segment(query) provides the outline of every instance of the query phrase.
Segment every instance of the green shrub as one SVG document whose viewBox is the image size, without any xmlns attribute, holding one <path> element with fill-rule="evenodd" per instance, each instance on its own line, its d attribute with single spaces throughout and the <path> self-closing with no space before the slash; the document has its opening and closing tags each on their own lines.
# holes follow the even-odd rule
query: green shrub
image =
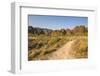
<svg viewBox="0 0 100 76">
<path fill-rule="evenodd" d="M 53 37 L 48 41 L 49 46 L 50 45 L 57 43 L 60 39 L 61 38 Z"/>
</svg>

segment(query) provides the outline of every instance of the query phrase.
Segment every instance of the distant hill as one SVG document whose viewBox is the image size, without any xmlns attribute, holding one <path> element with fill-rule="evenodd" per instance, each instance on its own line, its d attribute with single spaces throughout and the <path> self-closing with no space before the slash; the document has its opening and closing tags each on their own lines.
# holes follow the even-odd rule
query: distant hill
<svg viewBox="0 0 100 76">
<path fill-rule="evenodd" d="M 49 35 L 53 30 L 49 29 L 36 27 L 28 26 L 28 32 L 34 34 L 39 34 L 37 35 L 41 34 L 45 34 Z"/>
<path fill-rule="evenodd" d="M 72 29 L 64 28 L 65 29 L 55 30 L 45 28 L 41 28 L 37 27 L 28 26 L 28 33 L 37 34 L 38 35 L 42 34 L 49 35 L 55 35 L 53 36 L 58 35 L 72 35 L 73 34 L 77 35 L 80 34 L 78 35 L 82 34 L 86 34 L 88 32 L 88 28 L 86 27 L 84 26 L 86 25 L 79 25 L 81 26 L 77 26 Z"/>
</svg>

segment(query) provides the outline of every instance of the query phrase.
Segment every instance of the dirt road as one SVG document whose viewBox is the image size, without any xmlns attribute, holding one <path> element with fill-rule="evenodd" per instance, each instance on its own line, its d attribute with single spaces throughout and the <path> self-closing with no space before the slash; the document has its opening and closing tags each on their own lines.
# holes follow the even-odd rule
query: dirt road
<svg viewBox="0 0 100 76">
<path fill-rule="evenodd" d="M 50 60 L 61 59 L 71 59 L 74 58 L 70 55 L 70 51 L 71 53 L 73 51 L 72 46 L 76 44 L 75 43 L 78 41 L 76 40 L 72 40 L 74 41 L 70 41 L 68 42 L 62 47 L 53 53 L 52 52 L 52 57 L 51 55 Z"/>
</svg>

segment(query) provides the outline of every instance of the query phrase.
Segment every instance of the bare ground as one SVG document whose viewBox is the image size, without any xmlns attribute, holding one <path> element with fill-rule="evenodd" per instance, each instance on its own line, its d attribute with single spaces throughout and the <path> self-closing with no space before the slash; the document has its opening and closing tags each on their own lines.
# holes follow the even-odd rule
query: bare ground
<svg viewBox="0 0 100 76">
<path fill-rule="evenodd" d="M 74 41 L 70 41 L 67 43 L 62 47 L 56 51 L 52 53 L 51 58 L 50 56 L 50 60 L 61 59 L 73 59 L 74 58 L 71 54 L 70 56 L 70 52 L 71 52 L 75 51 L 72 49 L 72 46 L 76 44 L 78 41 L 76 40 L 72 40 Z"/>
</svg>

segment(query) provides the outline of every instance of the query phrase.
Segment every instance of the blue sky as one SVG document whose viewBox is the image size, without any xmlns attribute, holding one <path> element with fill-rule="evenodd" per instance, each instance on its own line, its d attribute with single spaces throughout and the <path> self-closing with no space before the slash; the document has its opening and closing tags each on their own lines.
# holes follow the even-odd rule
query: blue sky
<svg viewBox="0 0 100 76">
<path fill-rule="evenodd" d="M 30 26 L 43 28 L 54 29 L 54 30 L 57 29 L 63 29 L 72 28 L 78 25 L 83 25 L 88 26 L 88 17 L 84 17 L 70 16 L 56 16 L 42 15 L 29 15 L 28 18 L 28 22 L 29 20 L 28 25 Z"/>
</svg>

